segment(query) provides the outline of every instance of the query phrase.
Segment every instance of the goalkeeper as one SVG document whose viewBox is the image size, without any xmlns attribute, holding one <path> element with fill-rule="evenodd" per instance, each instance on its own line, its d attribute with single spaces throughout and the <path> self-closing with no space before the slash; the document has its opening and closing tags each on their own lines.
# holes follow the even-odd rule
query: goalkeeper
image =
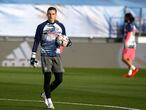
<svg viewBox="0 0 146 110">
<path fill-rule="evenodd" d="M 41 95 L 41 96 L 44 100 L 44 102 L 48 108 L 49 109 L 54 109 L 54 107 L 51 98 L 51 92 L 58 87 L 63 80 L 63 74 L 64 70 L 63 65 L 61 59 L 62 48 L 63 46 L 67 47 L 71 45 L 71 41 L 69 38 L 65 40 L 67 41 L 66 45 L 63 45 L 63 41 L 58 40 L 58 38 L 62 36 L 66 36 L 66 33 L 64 25 L 57 20 L 56 19 L 57 13 L 57 9 L 54 7 L 49 7 L 47 11 L 47 14 L 48 20 L 38 25 L 36 32 L 32 49 L 32 53 L 30 61 L 31 65 L 35 67 L 36 62 L 37 64 L 36 55 L 37 50 L 39 43 L 40 45 L 40 47 L 42 71 L 44 76 L 44 91 Z M 53 73 L 55 77 L 55 80 L 51 82 L 51 74 Z"/>
</svg>

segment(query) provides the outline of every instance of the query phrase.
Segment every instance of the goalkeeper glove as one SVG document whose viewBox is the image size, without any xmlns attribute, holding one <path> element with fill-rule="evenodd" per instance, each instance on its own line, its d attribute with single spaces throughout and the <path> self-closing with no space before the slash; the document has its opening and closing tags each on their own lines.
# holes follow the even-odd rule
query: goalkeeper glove
<svg viewBox="0 0 146 110">
<path fill-rule="evenodd" d="M 70 39 L 69 38 L 68 43 L 66 47 L 68 47 L 72 45 L 72 43 Z"/>
<path fill-rule="evenodd" d="M 63 41 L 58 38 L 60 37 L 56 37 L 55 42 L 56 46 L 59 47 L 63 44 Z"/>
<path fill-rule="evenodd" d="M 38 66 L 38 62 L 36 58 L 36 52 L 32 52 L 31 59 L 30 58 L 30 63 L 33 67 L 37 67 Z"/>
</svg>

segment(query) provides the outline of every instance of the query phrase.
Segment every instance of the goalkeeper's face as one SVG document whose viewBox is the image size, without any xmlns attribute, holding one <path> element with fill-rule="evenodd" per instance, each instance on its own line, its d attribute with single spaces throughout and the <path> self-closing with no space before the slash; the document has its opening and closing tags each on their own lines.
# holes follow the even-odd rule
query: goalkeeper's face
<svg viewBox="0 0 146 110">
<path fill-rule="evenodd" d="M 57 12 L 54 10 L 49 10 L 47 14 L 48 20 L 48 21 L 52 23 L 56 20 Z"/>
</svg>

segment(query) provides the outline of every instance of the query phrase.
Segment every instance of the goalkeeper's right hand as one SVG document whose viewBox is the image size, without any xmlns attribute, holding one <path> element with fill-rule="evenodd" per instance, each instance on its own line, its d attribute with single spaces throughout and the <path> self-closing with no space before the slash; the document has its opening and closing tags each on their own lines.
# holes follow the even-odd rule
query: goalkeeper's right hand
<svg viewBox="0 0 146 110">
<path fill-rule="evenodd" d="M 32 52 L 31 59 L 30 58 L 30 63 L 33 67 L 37 67 L 38 66 L 38 62 L 36 58 L 36 52 Z"/>
</svg>

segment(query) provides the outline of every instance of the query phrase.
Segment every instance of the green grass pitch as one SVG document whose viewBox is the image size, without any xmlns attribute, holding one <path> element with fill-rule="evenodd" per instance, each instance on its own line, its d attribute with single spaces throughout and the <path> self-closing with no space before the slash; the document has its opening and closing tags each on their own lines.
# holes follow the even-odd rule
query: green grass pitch
<svg viewBox="0 0 146 110">
<path fill-rule="evenodd" d="M 146 69 L 142 69 L 138 72 L 134 78 L 126 78 L 122 77 L 124 73 L 126 73 L 128 69 L 103 69 L 105 68 L 100 69 L 78 68 L 65 68 L 66 72 L 64 74 L 64 80 L 62 84 L 52 93 L 52 99 L 54 103 L 55 110 L 146 110 Z M 47 109 L 41 100 L 40 95 L 42 91 L 43 83 L 43 76 L 40 68 L 2 68 L 1 66 L 0 71 L 0 110 L 47 110 Z"/>
</svg>

